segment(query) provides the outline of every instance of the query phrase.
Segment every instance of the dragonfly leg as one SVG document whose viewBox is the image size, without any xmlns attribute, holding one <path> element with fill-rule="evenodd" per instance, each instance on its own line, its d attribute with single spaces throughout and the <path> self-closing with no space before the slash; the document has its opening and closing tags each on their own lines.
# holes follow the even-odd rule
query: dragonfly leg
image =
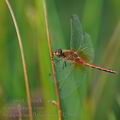
<svg viewBox="0 0 120 120">
<path fill-rule="evenodd" d="M 67 65 L 65 60 L 64 63 L 65 68 Z"/>
<path fill-rule="evenodd" d="M 64 61 L 63 64 L 63 69 L 67 66 L 66 61 Z"/>
<path fill-rule="evenodd" d="M 58 61 L 58 59 L 54 59 L 54 61 L 57 65 L 60 61 L 60 58 Z"/>
</svg>

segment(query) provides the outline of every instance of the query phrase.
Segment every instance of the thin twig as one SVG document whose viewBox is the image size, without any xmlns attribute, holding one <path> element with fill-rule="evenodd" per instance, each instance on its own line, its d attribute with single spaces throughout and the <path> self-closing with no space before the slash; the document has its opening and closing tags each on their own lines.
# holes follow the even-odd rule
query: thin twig
<svg viewBox="0 0 120 120">
<path fill-rule="evenodd" d="M 11 6 L 8 0 L 5 0 L 11 15 L 13 20 L 13 22 L 15 26 L 16 31 L 18 39 L 19 46 L 21 55 L 22 63 L 23 65 L 24 77 L 26 89 L 27 100 L 28 102 L 29 118 L 31 120 L 33 120 L 32 109 L 32 102 L 30 92 L 30 87 L 28 78 L 27 69 L 26 63 L 25 60 L 23 48 L 22 41 L 19 30 L 15 16 Z"/>
<path fill-rule="evenodd" d="M 61 104 L 61 99 L 59 90 L 59 86 L 56 75 L 56 71 L 55 64 L 53 58 L 53 56 L 54 58 L 53 53 L 51 45 L 52 47 L 51 42 L 48 26 L 48 22 L 47 13 L 46 7 L 45 0 L 43 0 L 44 12 L 45 19 L 46 29 L 48 42 L 48 46 L 49 48 L 51 61 L 53 74 L 55 86 L 56 94 L 58 102 L 58 110 L 59 120 L 62 120 L 63 118 L 63 116 Z"/>
</svg>

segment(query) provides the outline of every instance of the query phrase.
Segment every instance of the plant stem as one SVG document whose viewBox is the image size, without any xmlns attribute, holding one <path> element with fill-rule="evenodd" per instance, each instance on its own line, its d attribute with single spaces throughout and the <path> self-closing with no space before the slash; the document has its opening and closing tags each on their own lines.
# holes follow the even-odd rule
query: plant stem
<svg viewBox="0 0 120 120">
<path fill-rule="evenodd" d="M 53 76 L 54 78 L 55 88 L 57 99 L 58 106 L 58 110 L 59 120 L 62 120 L 63 116 L 61 104 L 61 99 L 59 90 L 59 86 L 56 75 L 56 70 L 54 61 L 53 56 L 54 58 L 52 49 L 51 45 L 52 47 L 51 42 L 50 35 L 48 27 L 48 23 L 47 12 L 45 1 L 46 0 L 43 0 L 44 13 L 45 21 L 47 36 L 48 42 L 48 46 L 49 48 L 51 61 L 52 67 Z"/>
<path fill-rule="evenodd" d="M 15 26 L 16 31 L 18 39 L 19 46 L 21 55 L 22 63 L 23 65 L 24 77 L 26 89 L 26 92 L 28 104 L 29 116 L 29 120 L 33 120 L 32 107 L 32 102 L 30 92 L 30 87 L 28 78 L 27 69 L 26 63 L 25 60 L 23 48 L 21 36 L 19 30 L 15 16 L 11 6 L 8 0 L 5 0 L 11 15 L 13 20 L 13 22 Z"/>
</svg>

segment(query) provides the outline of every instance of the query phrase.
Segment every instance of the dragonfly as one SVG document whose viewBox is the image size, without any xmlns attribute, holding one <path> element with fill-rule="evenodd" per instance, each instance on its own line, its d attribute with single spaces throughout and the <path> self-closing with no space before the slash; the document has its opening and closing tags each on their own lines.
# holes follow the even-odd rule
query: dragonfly
<svg viewBox="0 0 120 120">
<path fill-rule="evenodd" d="M 94 64 L 89 63 L 90 59 L 92 59 L 93 55 L 93 51 L 94 51 L 92 47 L 92 43 L 91 43 L 89 34 L 84 32 L 83 32 L 82 28 L 78 28 L 80 24 L 80 22 L 78 16 L 74 15 L 73 15 L 71 19 L 71 35 L 70 48 L 71 48 L 70 50 L 66 50 L 58 49 L 57 50 L 53 52 L 53 55 L 61 59 L 66 62 L 66 61 L 69 62 L 73 63 L 77 65 L 81 65 L 86 66 L 88 67 L 97 69 L 103 71 L 110 73 L 116 74 L 117 72 L 113 70 L 101 67 Z"/>
<path fill-rule="evenodd" d="M 82 64 L 82 65 L 97 69 L 103 71 L 111 73 L 116 74 L 117 72 L 113 70 L 105 68 L 92 64 L 91 64 L 87 62 L 85 61 L 87 60 L 83 60 L 85 59 L 81 57 L 79 53 L 80 52 L 78 52 L 74 50 L 65 50 L 63 53 L 62 49 L 57 49 L 54 53 L 54 55 L 58 57 L 63 59 L 63 61 L 67 61 L 77 64 Z"/>
<path fill-rule="evenodd" d="M 84 90 L 84 85 L 88 83 L 85 82 L 87 82 L 89 69 L 87 67 L 93 68 L 110 73 L 116 74 L 117 72 L 113 70 L 100 67 L 96 65 L 92 64 L 91 64 L 93 60 L 94 56 L 94 51 L 93 46 L 90 35 L 88 33 L 84 32 L 80 21 L 78 16 L 77 15 L 73 15 L 70 20 L 71 25 L 70 30 L 70 48 L 67 50 L 62 49 L 58 49 L 53 52 L 54 58 L 57 58 L 56 67 L 57 78 L 59 83 L 59 88 L 62 99 L 71 99 L 72 94 L 73 96 L 78 93 L 82 93 Z M 67 64 L 64 64 L 65 62 Z M 64 65 L 64 68 L 63 66 Z"/>
</svg>

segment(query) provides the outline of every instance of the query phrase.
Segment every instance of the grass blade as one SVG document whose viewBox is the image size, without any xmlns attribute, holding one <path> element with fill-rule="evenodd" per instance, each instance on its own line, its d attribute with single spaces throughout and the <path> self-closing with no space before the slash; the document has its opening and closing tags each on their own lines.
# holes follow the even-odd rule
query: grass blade
<svg viewBox="0 0 120 120">
<path fill-rule="evenodd" d="M 8 0 L 6 0 L 6 3 L 8 7 L 13 20 L 13 22 L 15 26 L 16 31 L 18 39 L 19 46 L 21 54 L 22 62 L 23 66 L 24 76 L 25 80 L 24 78 L 25 81 L 26 91 L 28 103 L 29 117 L 30 120 L 33 120 L 32 109 L 32 102 L 30 92 L 29 80 L 28 79 L 27 68 L 25 60 L 23 48 L 22 41 L 19 30 L 15 16 L 10 4 Z"/>
</svg>

